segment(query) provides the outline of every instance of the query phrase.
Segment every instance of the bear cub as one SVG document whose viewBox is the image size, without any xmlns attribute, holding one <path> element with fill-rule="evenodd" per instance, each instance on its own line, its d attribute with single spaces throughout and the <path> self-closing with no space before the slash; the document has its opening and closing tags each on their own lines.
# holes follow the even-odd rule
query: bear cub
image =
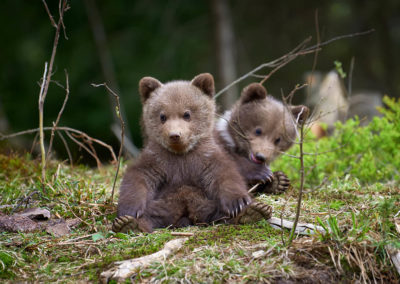
<svg viewBox="0 0 400 284">
<path fill-rule="evenodd" d="M 202 223 L 208 223 L 236 216 L 248 206 L 252 201 L 247 191 L 247 186 L 232 160 L 226 157 L 224 150 L 218 145 L 213 134 L 215 109 L 214 94 L 214 81 L 212 75 L 207 73 L 198 75 L 191 81 L 175 81 L 163 84 L 156 79 L 149 77 L 142 78 L 139 84 L 139 90 L 143 107 L 143 128 L 147 139 L 146 144 L 140 155 L 127 170 L 121 185 L 118 206 L 117 230 L 121 227 L 123 222 L 132 222 L 141 231 L 150 232 L 155 228 L 170 226 L 178 227 Z"/>
<path fill-rule="evenodd" d="M 240 98 L 236 104 L 219 119 L 216 125 L 215 134 L 219 142 L 234 159 L 238 169 L 249 185 L 253 185 L 261 182 L 263 184 L 256 188 L 256 192 L 263 193 L 280 193 L 286 190 L 289 186 L 289 181 L 285 174 L 281 172 L 276 172 L 272 173 L 269 167 L 270 163 L 282 153 L 286 151 L 294 144 L 297 134 L 297 125 L 307 118 L 309 111 L 307 107 L 302 105 L 296 106 L 288 106 L 270 96 L 267 96 L 267 91 L 261 84 L 253 83 L 244 88 Z"/>
</svg>

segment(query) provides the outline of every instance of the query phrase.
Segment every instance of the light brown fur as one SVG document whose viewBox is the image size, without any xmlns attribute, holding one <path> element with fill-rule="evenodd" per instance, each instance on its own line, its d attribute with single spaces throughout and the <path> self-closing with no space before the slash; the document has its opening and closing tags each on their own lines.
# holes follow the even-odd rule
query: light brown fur
<svg viewBox="0 0 400 284">
<path fill-rule="evenodd" d="M 222 148 L 216 143 L 213 134 L 215 103 L 212 97 L 214 93 L 214 84 L 213 77 L 209 74 L 201 74 L 194 78 L 192 82 L 178 81 L 163 84 L 153 78 L 145 77 L 138 83 L 143 105 L 143 124 L 147 139 L 146 145 L 141 154 L 134 164 L 128 168 L 121 185 L 118 206 L 118 216 L 129 215 L 136 218 L 141 230 L 146 231 L 151 231 L 155 228 L 169 226 L 182 226 L 197 223 L 208 223 L 238 215 L 251 201 L 246 189 L 245 182 L 237 170 L 233 161 L 226 156 Z"/>
<path fill-rule="evenodd" d="M 270 163 L 282 153 L 286 151 L 292 146 L 295 141 L 297 133 L 296 127 L 298 123 L 306 119 L 309 111 L 307 107 L 303 106 L 287 106 L 268 95 L 265 89 L 261 84 L 253 83 L 248 86 L 244 89 L 240 98 L 230 111 L 225 113 L 219 120 L 216 127 L 216 135 L 219 141 L 234 159 L 240 172 L 249 184 L 270 181 L 272 177 L 272 173 L 269 168 Z"/>
</svg>

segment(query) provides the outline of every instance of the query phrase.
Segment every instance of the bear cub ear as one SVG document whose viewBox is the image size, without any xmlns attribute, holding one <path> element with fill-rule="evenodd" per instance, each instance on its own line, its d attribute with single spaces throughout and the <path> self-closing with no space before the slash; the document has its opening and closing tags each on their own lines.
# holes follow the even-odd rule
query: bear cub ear
<svg viewBox="0 0 400 284">
<path fill-rule="evenodd" d="M 290 106 L 289 108 L 293 115 L 295 120 L 298 124 L 303 124 L 308 117 L 309 113 L 309 108 L 303 105 L 298 105 L 300 106 Z"/>
<path fill-rule="evenodd" d="M 162 83 L 157 80 L 157 79 L 150 77 L 144 77 L 140 80 L 139 85 L 139 94 L 140 92 L 142 102 L 144 102 L 149 98 L 151 93 L 158 88 L 162 86 Z"/>
<path fill-rule="evenodd" d="M 248 103 L 257 100 L 261 100 L 265 99 L 267 95 L 267 91 L 261 84 L 257 83 L 253 83 L 244 88 L 242 92 L 241 97 L 240 99 L 242 104 Z"/>
<path fill-rule="evenodd" d="M 192 85 L 198 88 L 208 96 L 212 98 L 214 95 L 215 94 L 214 79 L 212 75 L 208 73 L 204 73 L 197 75 L 191 82 Z"/>
</svg>

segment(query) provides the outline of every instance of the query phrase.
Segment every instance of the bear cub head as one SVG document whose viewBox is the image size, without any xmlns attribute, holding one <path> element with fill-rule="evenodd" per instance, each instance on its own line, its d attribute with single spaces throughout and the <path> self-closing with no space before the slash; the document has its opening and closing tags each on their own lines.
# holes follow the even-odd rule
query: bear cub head
<svg viewBox="0 0 400 284">
<path fill-rule="evenodd" d="M 268 165 L 280 154 L 286 151 L 294 144 L 297 134 L 297 125 L 306 119 L 308 115 L 309 109 L 303 105 L 295 106 L 288 106 L 270 96 L 267 96 L 267 90 L 260 84 L 254 83 L 249 85 L 243 90 L 240 98 L 230 111 L 228 111 L 219 120 L 216 127 L 226 146 L 242 156 L 246 156 L 250 160 L 255 163 Z"/>
<path fill-rule="evenodd" d="M 139 89 L 143 106 L 143 119 L 145 134 L 149 142 L 155 142 L 171 152 L 177 154 L 184 154 L 190 151 L 203 139 L 211 136 L 214 122 L 215 104 L 213 97 L 215 91 L 214 86 L 214 80 L 211 74 L 205 73 L 197 76 L 191 81 L 174 81 L 163 84 L 156 79 L 151 77 L 145 77 L 140 80 Z"/>
</svg>

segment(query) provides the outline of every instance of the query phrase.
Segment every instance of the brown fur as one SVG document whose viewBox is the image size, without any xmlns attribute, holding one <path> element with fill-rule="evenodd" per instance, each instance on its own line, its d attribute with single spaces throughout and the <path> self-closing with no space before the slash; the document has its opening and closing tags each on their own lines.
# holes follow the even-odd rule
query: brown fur
<svg viewBox="0 0 400 284">
<path fill-rule="evenodd" d="M 253 184 L 257 182 L 264 182 L 272 179 L 272 173 L 269 168 L 269 164 L 283 152 L 287 151 L 293 144 L 296 138 L 297 131 L 296 127 L 297 123 L 306 119 L 309 111 L 307 107 L 303 106 L 286 106 L 282 103 L 267 95 L 265 88 L 261 84 L 253 83 L 246 87 L 243 91 L 239 100 L 230 111 L 225 113 L 217 123 L 216 134 L 220 142 L 235 160 L 239 170 L 248 183 Z"/>
<path fill-rule="evenodd" d="M 138 218 L 139 227 L 144 231 L 151 231 L 155 228 L 172 225 L 177 227 L 197 223 L 208 223 L 231 216 L 235 216 L 247 206 L 251 201 L 246 189 L 246 183 L 236 169 L 234 162 L 227 158 L 224 152 L 216 142 L 212 134 L 215 108 L 213 77 L 209 74 L 201 74 L 194 78 L 192 82 L 178 81 L 162 84 L 154 78 L 146 77 L 140 81 L 139 88 L 143 105 L 143 119 L 144 129 L 147 139 L 146 145 L 141 154 L 134 164 L 128 168 L 121 185 L 118 206 L 118 216 L 128 215 Z"/>
</svg>

